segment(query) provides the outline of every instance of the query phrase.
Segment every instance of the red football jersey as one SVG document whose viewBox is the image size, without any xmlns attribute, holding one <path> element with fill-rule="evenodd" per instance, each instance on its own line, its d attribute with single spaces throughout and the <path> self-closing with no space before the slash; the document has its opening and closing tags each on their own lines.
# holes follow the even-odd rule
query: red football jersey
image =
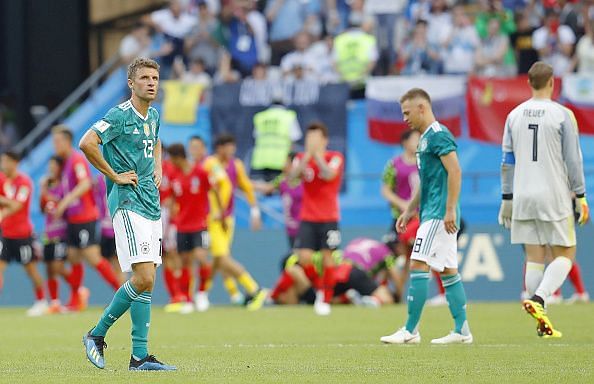
<svg viewBox="0 0 594 384">
<path fill-rule="evenodd" d="M 211 187 L 208 174 L 201 165 L 194 166 L 188 175 L 180 171 L 176 172 L 171 182 L 173 195 L 178 205 L 178 212 L 175 221 L 178 231 L 183 233 L 194 232 L 206 229 L 207 225 L 207 216 L 209 212 L 209 206 L 208 193 Z"/>
<path fill-rule="evenodd" d="M 319 222 L 323 223 L 328 222 L 337 222 L 340 218 L 338 196 L 342 180 L 344 169 L 344 158 L 341 153 L 333 151 L 327 151 L 324 156 L 326 163 L 337 172 L 336 176 L 331 180 L 325 180 L 320 177 L 320 170 L 314 159 L 310 160 L 303 173 L 303 183 L 304 191 L 300 216 L 302 221 Z M 304 154 L 301 153 L 296 156 L 296 161 L 301 161 Z"/>
<path fill-rule="evenodd" d="M 29 177 L 19 172 L 14 179 L 4 178 L 2 179 L 0 191 L 3 196 L 11 200 L 19 201 L 23 206 L 17 211 L 11 215 L 3 218 L 0 228 L 2 229 L 2 236 L 9 239 L 22 239 L 31 237 L 33 228 L 30 216 L 30 203 L 32 192 L 32 183 Z"/>
<path fill-rule="evenodd" d="M 161 184 L 159 189 L 160 193 L 160 200 L 161 204 L 167 199 L 172 196 L 171 181 L 173 178 L 176 171 L 175 167 L 170 160 L 164 159 L 162 161 L 162 179 Z"/>
<path fill-rule="evenodd" d="M 74 202 L 66 211 L 66 216 L 68 223 L 79 224 L 86 223 L 98 220 L 99 216 L 99 211 L 95 199 L 92 186 L 89 190 L 79 197 L 78 201 Z M 65 193 L 69 193 L 73 190 L 77 183 L 87 179 L 92 181 L 89 164 L 83 155 L 79 152 L 73 151 L 70 159 L 67 160 L 64 167 L 63 174 L 68 180 L 68 186 Z"/>
</svg>

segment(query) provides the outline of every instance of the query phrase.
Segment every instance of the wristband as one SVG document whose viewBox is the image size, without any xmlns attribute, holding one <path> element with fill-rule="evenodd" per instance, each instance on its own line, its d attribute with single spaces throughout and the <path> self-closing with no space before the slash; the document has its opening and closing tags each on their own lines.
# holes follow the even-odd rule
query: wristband
<svg viewBox="0 0 594 384">
<path fill-rule="evenodd" d="M 261 215 L 261 213 L 259 207 L 255 206 L 250 208 L 250 216 L 252 220 L 256 220 L 260 219 Z"/>
<path fill-rule="evenodd" d="M 510 194 L 502 194 L 502 199 L 505 200 L 512 200 L 513 198 L 513 193 L 508 193 Z"/>
</svg>

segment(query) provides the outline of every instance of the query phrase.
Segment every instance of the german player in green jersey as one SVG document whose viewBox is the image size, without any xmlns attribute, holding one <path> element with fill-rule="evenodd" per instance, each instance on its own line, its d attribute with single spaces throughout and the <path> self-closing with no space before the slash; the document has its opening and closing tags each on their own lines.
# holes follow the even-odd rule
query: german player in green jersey
<svg viewBox="0 0 594 384">
<path fill-rule="evenodd" d="M 106 176 L 108 203 L 113 222 L 118 260 L 123 272 L 132 272 L 132 277 L 119 288 L 97 324 L 82 338 L 88 359 L 97 367 L 102 369 L 105 365 L 103 349 L 106 345 L 104 339 L 109 328 L 130 308 L 132 324 L 132 354 L 129 365 L 129 370 L 176 370 L 174 366 L 164 364 L 148 353 L 148 332 L 150 323 L 152 292 L 155 280 L 157 266 L 161 264 L 162 228 L 158 189 L 162 179 L 161 152 L 161 143 L 159 139 L 159 114 L 149 104 L 156 98 L 159 80 L 159 65 L 151 59 L 137 58 L 128 66 L 128 85 L 131 90 L 131 99 L 113 108 L 87 131 L 80 142 L 80 147 L 91 164 Z M 102 145 L 103 152 L 98 148 Z"/>
<path fill-rule="evenodd" d="M 432 109 L 430 96 L 423 89 L 413 88 L 403 95 L 400 100 L 404 120 L 410 128 L 420 131 L 421 135 L 417 151 L 417 165 L 419 169 L 420 187 L 396 223 L 397 230 L 402 233 L 420 205 L 420 216 L 421 224 L 417 233 L 411 256 L 410 271 L 410 284 L 407 298 L 408 308 L 408 318 L 405 326 L 391 335 L 382 337 L 381 342 L 393 344 L 413 344 L 420 343 L 421 339 L 418 327 L 422 311 L 427 298 L 430 269 L 439 272 L 445 290 L 448 303 L 455 325 L 454 331 L 444 337 L 432 340 L 431 344 L 468 344 L 473 342 L 466 316 L 466 296 L 458 269 L 456 235 L 460 226 L 459 197 L 461 186 L 461 172 L 456 152 L 457 147 L 453 137 L 447 128 L 436 121 Z"/>
</svg>

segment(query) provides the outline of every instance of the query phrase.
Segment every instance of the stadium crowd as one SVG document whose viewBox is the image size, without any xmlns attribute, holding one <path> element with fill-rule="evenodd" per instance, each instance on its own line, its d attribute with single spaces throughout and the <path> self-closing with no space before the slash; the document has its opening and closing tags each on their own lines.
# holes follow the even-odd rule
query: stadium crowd
<svg viewBox="0 0 594 384">
<path fill-rule="evenodd" d="M 313 79 L 323 83 L 334 82 L 349 82 L 354 89 L 361 89 L 368 75 L 456 74 L 503 77 L 526 73 L 531 64 L 540 59 L 553 65 L 557 76 L 576 71 L 594 72 L 594 1 L 541 0 L 486 0 L 457 2 L 450 0 L 326 0 L 172 0 L 168 7 L 143 16 L 130 34 L 121 41 L 120 54 L 126 63 L 136 56 L 156 57 L 162 66 L 163 78 L 173 78 L 200 83 L 207 87 L 218 83 L 235 82 L 248 77 L 260 79 Z"/>
</svg>

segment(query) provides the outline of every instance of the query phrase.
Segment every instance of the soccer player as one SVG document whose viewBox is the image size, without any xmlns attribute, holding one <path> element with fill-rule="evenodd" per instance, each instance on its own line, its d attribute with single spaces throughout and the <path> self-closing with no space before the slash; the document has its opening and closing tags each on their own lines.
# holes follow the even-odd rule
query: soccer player
<svg viewBox="0 0 594 384">
<path fill-rule="evenodd" d="M 413 88 L 405 93 L 400 100 L 403 117 L 408 126 L 421 132 L 417 155 L 420 180 L 420 187 L 397 221 L 397 230 L 402 234 L 407 228 L 407 224 L 419 211 L 421 224 L 418 230 L 411 257 L 410 270 L 410 284 L 407 297 L 408 307 L 408 318 L 404 327 L 393 334 L 380 339 L 383 343 L 400 344 L 420 344 L 421 338 L 418 328 L 422 311 L 426 301 L 431 269 L 438 271 L 446 291 L 446 297 L 455 325 L 454 331 L 444 337 L 432 340 L 431 344 L 468 344 L 473 342 L 466 316 L 466 297 L 458 267 L 456 235 L 460 227 L 459 197 L 461 186 L 461 172 L 456 151 L 457 146 L 452 135 L 448 129 L 437 121 L 432 111 L 431 100 L 427 92 L 418 88 Z"/>
<path fill-rule="evenodd" d="M 234 209 L 235 201 L 234 192 L 236 188 L 240 189 L 245 193 L 250 208 L 250 224 L 253 231 L 261 228 L 261 218 L 259 209 L 252 184 L 247 176 L 243 162 L 235 157 L 236 147 L 235 138 L 227 134 L 223 134 L 215 139 L 215 153 L 204 160 L 204 167 L 209 174 L 218 173 L 218 168 L 222 168 L 227 176 L 226 180 L 220 184 L 219 191 L 223 210 L 218 210 L 214 194 L 209 192 L 210 210 L 208 221 L 208 230 L 211 240 L 211 252 L 213 256 L 213 274 L 220 270 L 222 274 L 225 287 L 234 303 L 245 302 L 249 310 L 256 310 L 262 307 L 267 296 L 267 289 L 260 289 L 259 285 L 240 263 L 233 259 L 231 255 L 231 247 L 234 230 Z M 235 279 L 241 284 L 247 293 L 247 297 L 245 301 L 236 285 Z"/>
<path fill-rule="evenodd" d="M 73 136 L 71 131 L 63 125 L 53 127 L 52 138 L 56 154 L 65 160 L 62 174 L 63 196 L 54 209 L 54 217 L 60 217 L 65 216 L 68 223 L 67 234 L 67 257 L 71 265 L 71 281 L 73 285 L 73 292 L 68 307 L 72 311 L 82 309 L 80 299 L 84 291 L 78 292 L 83 280 L 84 270 L 82 264 L 83 257 L 94 268 L 113 289 L 117 290 L 119 286 L 117 278 L 110 263 L 102 257 L 96 236 L 97 221 L 99 217 L 99 212 L 96 205 L 92 188 L 92 179 L 89 166 L 83 155 L 72 147 Z"/>
<path fill-rule="evenodd" d="M 288 155 L 286 164 L 281 174 L 270 182 L 256 183 L 253 186 L 259 191 L 269 195 L 275 192 L 279 192 L 282 202 L 285 219 L 285 226 L 289 247 L 292 251 L 298 233 L 300 222 L 299 216 L 301 208 L 303 196 L 303 185 L 300 179 L 289 179 L 290 172 L 296 154 L 292 152 Z"/>
<path fill-rule="evenodd" d="M 404 255 L 406 260 L 401 277 L 395 281 L 397 292 L 401 295 L 407 280 L 409 265 L 409 258 L 415 238 L 415 234 L 420 224 L 417 216 L 413 217 L 407 226 L 407 232 L 399 235 L 396 230 L 396 222 L 399 216 L 406 208 L 419 184 L 419 179 L 416 161 L 416 152 L 419 141 L 420 133 L 415 130 L 408 130 L 401 135 L 400 142 L 403 149 L 402 154 L 394 157 L 388 161 L 384 168 L 382 179 L 381 193 L 385 200 L 390 204 L 393 221 L 384 241 L 391 247 L 394 255 Z"/>
<path fill-rule="evenodd" d="M 178 251 L 182 259 L 182 281 L 181 288 L 190 303 L 193 296 L 192 271 L 194 260 L 198 260 L 200 265 L 199 272 L 199 288 L 194 298 L 196 309 L 200 312 L 204 312 L 209 308 L 208 291 L 210 285 L 212 266 L 208 259 L 209 239 L 207 228 L 207 218 L 209 210 L 209 202 L 208 195 L 211 190 L 214 195 L 218 210 L 221 211 L 221 201 L 216 187 L 227 177 L 222 170 L 216 173 L 209 175 L 200 163 L 194 165 L 187 159 L 184 144 L 172 144 L 168 149 L 171 161 L 177 170 L 176 175 L 171 181 L 173 193 L 176 201 L 177 209 L 176 219 L 177 227 L 177 243 Z M 190 312 L 184 309 L 184 313 Z"/>
<path fill-rule="evenodd" d="M 340 246 L 341 236 L 338 226 L 339 216 L 338 196 L 344 168 L 344 160 L 341 153 L 327 150 L 328 142 L 328 129 L 323 123 L 315 122 L 308 126 L 305 138 L 305 152 L 296 156 L 290 178 L 300 178 L 303 182 L 304 190 L 303 201 L 300 214 L 301 223 L 295 244 L 301 265 L 307 273 L 311 273 L 312 266 L 312 256 L 315 251 L 320 251 L 323 257 L 324 270 L 320 286 L 315 286 L 318 290 L 314 309 L 315 313 L 322 316 L 329 315 L 331 311 L 330 303 L 334 294 L 335 279 L 332 252 Z"/>
<path fill-rule="evenodd" d="M 561 337 L 562 333 L 554 328 L 545 311 L 545 302 L 563 283 L 572 267 L 576 251 L 576 237 L 574 223 L 574 210 L 572 206 L 572 193 L 576 198 L 575 211 L 578 215 L 578 224 L 583 226 L 589 219 L 589 209 L 585 194 L 585 179 L 577 124 L 574 115 L 570 110 L 551 100 L 554 88 L 553 67 L 543 62 L 535 62 L 528 71 L 528 80 L 532 93 L 532 98 L 519 105 L 508 115 L 505 125 L 502 145 L 503 157 L 501 174 L 502 188 L 502 202 L 499 214 L 499 223 L 511 229 L 511 243 L 524 244 L 526 256 L 525 284 L 530 298 L 523 301 L 524 310 L 537 320 L 537 332 L 540 336 Z M 545 268 L 546 245 L 551 247 L 553 261 Z"/>
<path fill-rule="evenodd" d="M 335 262 L 335 274 L 336 284 L 333 299 L 334 303 L 351 303 L 359 306 L 378 307 L 384 304 L 393 303 L 393 299 L 387 287 L 377 284 L 365 271 L 345 260 L 340 250 L 335 250 L 332 255 Z M 315 268 L 315 275 L 307 274 L 299 264 L 299 258 L 295 253 L 286 258 L 284 268 L 271 295 L 271 299 L 277 304 L 296 304 L 303 302 L 314 305 L 316 295 L 312 288 L 323 271 L 323 257 L 319 251 L 313 254 L 313 264 Z"/>
<path fill-rule="evenodd" d="M 62 217 L 54 217 L 53 211 L 63 195 L 63 190 L 60 179 L 63 166 L 63 159 L 57 156 L 52 156 L 48 163 L 48 174 L 44 176 L 40 182 L 40 207 L 45 216 L 45 221 L 44 232 L 42 236 L 43 250 L 43 256 L 47 271 L 47 284 L 51 302 L 47 313 L 59 313 L 64 312 L 59 300 L 59 282 L 58 277 L 63 276 L 68 283 L 68 275 L 65 270 L 64 262 L 66 258 L 67 221 Z"/>
<path fill-rule="evenodd" d="M 149 326 L 151 322 L 151 298 L 156 276 L 156 268 L 161 264 L 162 236 L 162 225 L 160 216 L 159 191 L 162 176 L 161 159 L 161 143 L 159 137 L 159 113 L 149 105 L 157 96 L 159 77 L 159 65 L 151 59 L 137 58 L 127 68 L 128 85 L 131 90 L 131 99 L 109 110 L 104 118 L 95 123 L 84 135 L 79 145 L 91 164 L 108 178 L 107 189 L 109 208 L 113 220 L 118 260 L 123 272 L 131 272 L 132 276 L 118 290 L 96 325 L 83 338 L 87 357 L 92 364 L 101 369 L 105 367 L 104 350 L 106 345 L 104 339 L 110 327 L 129 309 L 132 323 L 132 352 L 128 370 L 176 370 L 176 367 L 162 363 L 153 355 L 149 355 L 147 347 Z M 103 145 L 103 153 L 99 150 L 99 145 Z"/>
<path fill-rule="evenodd" d="M 110 213 L 108 208 L 107 195 L 107 188 L 105 178 L 103 175 L 99 175 L 95 180 L 93 186 L 95 201 L 99 210 L 100 218 L 99 222 L 100 226 L 100 245 L 101 255 L 111 263 L 114 272 L 117 277 L 120 287 L 126 280 L 126 275 L 122 272 L 118 262 L 116 252 L 115 235 Z"/>
<path fill-rule="evenodd" d="M 29 177 L 18 170 L 20 157 L 16 152 L 8 151 L 0 155 L 0 166 L 5 176 L 0 187 L 0 228 L 2 232 L 2 239 L 0 255 L 0 289 L 2 285 L 4 272 L 8 264 L 12 261 L 20 262 L 33 283 L 36 300 L 32 307 L 26 311 L 28 316 L 41 316 L 47 311 L 48 307 L 44 292 L 44 282 L 37 269 L 36 262 L 33 251 L 33 227 L 30 218 L 30 203 L 32 192 L 32 183 Z"/>
<path fill-rule="evenodd" d="M 165 312 L 180 312 L 183 308 L 188 299 L 183 294 L 181 288 L 181 260 L 177 251 L 177 246 L 176 242 L 177 232 L 174 216 L 175 207 L 173 193 L 171 186 L 171 181 L 175 174 L 176 170 L 172 163 L 168 158 L 164 145 L 162 143 L 162 150 L 163 154 L 162 163 L 162 180 L 159 189 L 160 195 L 161 217 L 163 225 L 163 273 L 165 286 L 170 296 L 170 303 L 165 306 Z"/>
<path fill-rule="evenodd" d="M 191 136 L 188 142 L 188 152 L 190 156 L 190 160 L 193 164 L 197 164 L 201 163 L 205 160 L 208 155 L 208 150 L 204 141 L 200 136 Z"/>
</svg>

